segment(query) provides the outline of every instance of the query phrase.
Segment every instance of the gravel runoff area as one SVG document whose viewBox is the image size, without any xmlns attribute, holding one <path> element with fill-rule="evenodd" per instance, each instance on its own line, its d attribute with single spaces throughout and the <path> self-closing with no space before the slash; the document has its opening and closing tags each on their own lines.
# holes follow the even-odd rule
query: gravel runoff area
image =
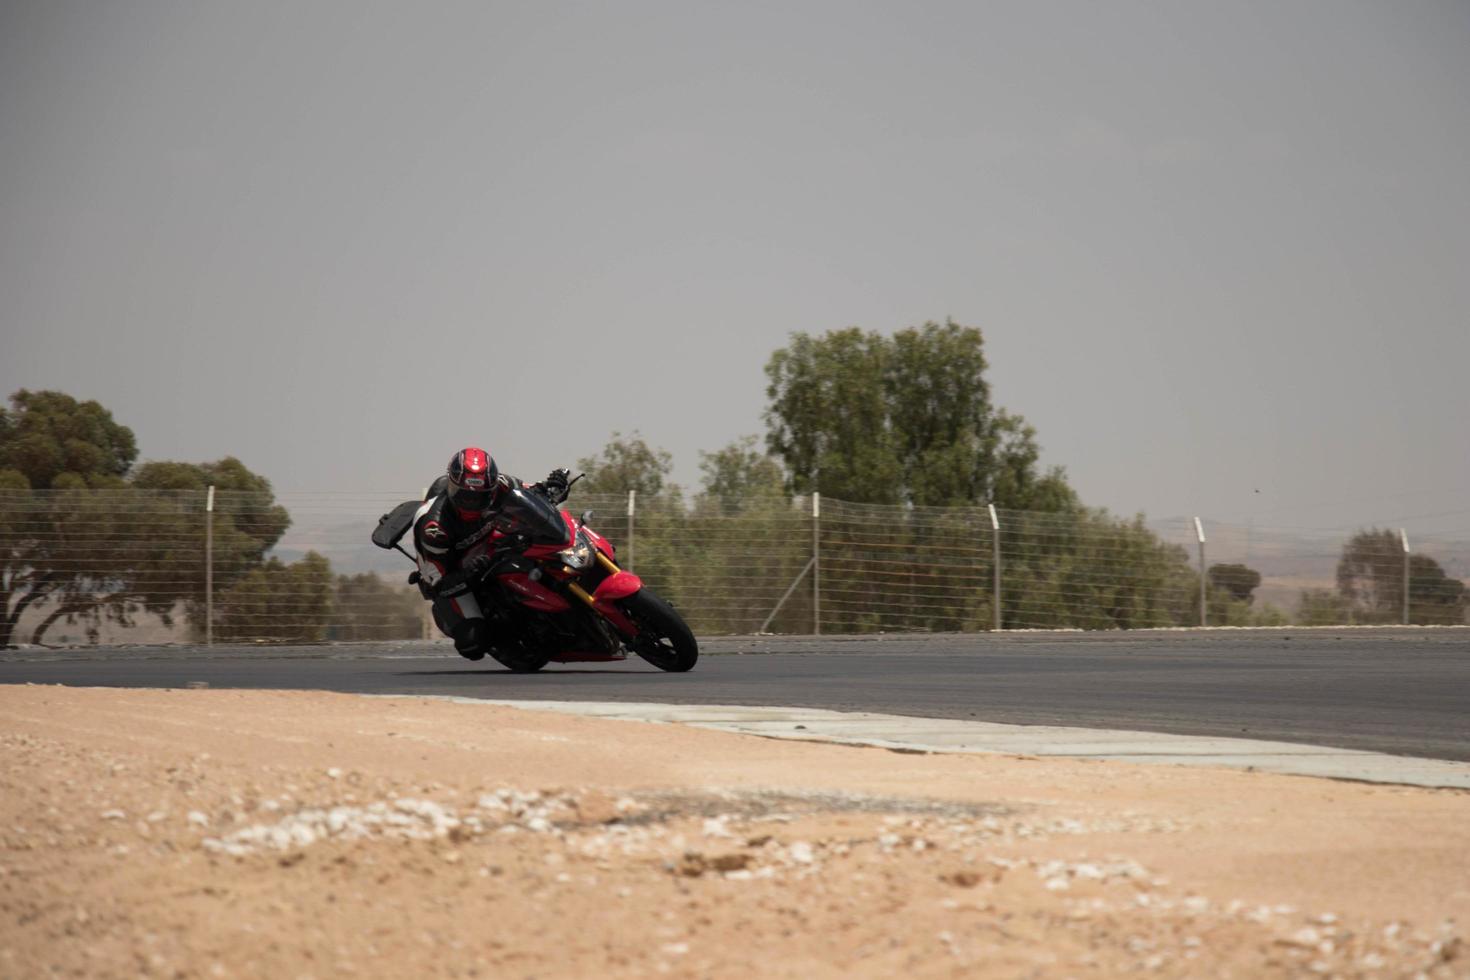
<svg viewBox="0 0 1470 980">
<path fill-rule="evenodd" d="M 1005 756 L 924 755 L 423 699 L 380 699 L 333 693 L 98 689 L 0 686 L 0 976 L 320 977 L 335 976 L 1121 976 L 1470 976 L 1470 793 L 1231 771 Z"/>
</svg>

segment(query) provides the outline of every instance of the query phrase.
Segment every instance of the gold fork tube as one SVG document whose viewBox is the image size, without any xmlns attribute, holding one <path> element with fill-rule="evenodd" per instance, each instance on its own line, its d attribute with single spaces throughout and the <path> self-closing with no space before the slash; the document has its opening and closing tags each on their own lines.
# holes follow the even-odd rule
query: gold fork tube
<svg viewBox="0 0 1470 980">
<path fill-rule="evenodd" d="M 567 590 L 580 599 L 590 607 L 595 607 L 595 598 L 575 581 L 567 581 Z M 604 554 L 600 550 L 595 552 L 599 562 L 609 574 L 617 574 L 622 570 Z"/>
</svg>

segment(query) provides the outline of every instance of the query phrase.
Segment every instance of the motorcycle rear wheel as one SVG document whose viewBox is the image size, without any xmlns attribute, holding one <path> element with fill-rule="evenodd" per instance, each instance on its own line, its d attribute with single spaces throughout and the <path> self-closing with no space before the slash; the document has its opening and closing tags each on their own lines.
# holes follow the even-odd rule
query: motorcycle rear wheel
<svg viewBox="0 0 1470 980">
<path fill-rule="evenodd" d="M 692 669 L 698 659 L 698 646 L 695 637 L 680 615 L 666 602 L 649 589 L 644 588 L 619 602 L 622 610 L 640 629 L 639 637 L 629 646 L 636 654 L 659 669 L 669 672 L 684 672 Z"/>
<path fill-rule="evenodd" d="M 549 658 L 519 652 L 491 650 L 490 656 L 514 673 L 531 673 L 538 672 L 549 663 Z"/>
</svg>

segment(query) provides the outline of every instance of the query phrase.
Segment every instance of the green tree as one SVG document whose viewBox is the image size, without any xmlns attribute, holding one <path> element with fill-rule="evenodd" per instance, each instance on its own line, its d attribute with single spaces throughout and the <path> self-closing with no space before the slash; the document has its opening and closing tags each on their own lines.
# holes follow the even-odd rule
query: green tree
<svg viewBox="0 0 1470 980">
<path fill-rule="evenodd" d="M 1327 626 L 1344 624 L 1350 621 L 1350 609 L 1340 593 L 1331 589 L 1319 588 L 1301 590 L 1296 618 L 1299 625 L 1308 626 Z"/>
<path fill-rule="evenodd" d="M 787 346 L 774 352 L 767 364 L 767 447 L 784 463 L 794 492 L 819 492 L 854 503 L 908 503 L 924 507 L 990 503 L 1009 508 L 1053 511 L 1071 509 L 1079 505 L 1060 468 L 1041 472 L 1034 428 L 992 404 L 980 329 L 949 322 L 905 329 L 890 338 L 853 327 L 816 337 L 796 332 Z"/>
<path fill-rule="evenodd" d="M 1189 564 L 1186 550 L 1163 540 L 1147 528 L 1141 515 L 1125 520 L 1100 509 L 1082 508 L 1074 512 L 1058 514 L 1007 511 L 1001 514 L 1001 550 L 1005 557 L 1002 606 L 1004 628 L 1130 629 L 1198 624 L 1198 577 Z"/>
<path fill-rule="evenodd" d="M 290 525 L 289 513 L 275 501 L 271 483 L 231 456 L 214 462 L 194 463 L 166 461 L 141 464 L 128 481 L 134 490 L 177 494 L 191 502 L 187 518 L 181 515 L 178 528 L 159 545 L 168 547 L 140 572 L 140 584 L 150 593 L 173 602 L 182 602 L 196 637 L 204 634 L 204 545 L 203 502 L 209 486 L 216 488 L 213 518 L 213 575 L 216 594 L 226 591 L 240 578 L 259 568 Z"/>
<path fill-rule="evenodd" d="M 1467 606 L 1470 606 L 1470 593 L 1463 582 L 1447 575 L 1437 561 L 1427 555 L 1411 554 L 1409 563 L 1410 623 L 1425 625 L 1460 625 L 1465 623 Z"/>
<path fill-rule="evenodd" d="M 890 421 L 884 378 L 890 343 L 880 335 L 849 327 L 815 338 L 803 333 L 794 333 L 788 346 L 773 353 L 766 366 L 769 406 L 766 412 L 768 449 L 784 462 L 796 493 L 819 491 L 834 498 L 867 503 L 898 503 L 904 498 L 904 470 Z"/>
<path fill-rule="evenodd" d="M 1040 451 L 1035 439 L 1035 429 L 1018 416 L 1013 416 L 1002 410 L 997 413 L 989 439 L 992 463 L 988 489 L 989 499 L 998 505 L 1038 512 L 1068 512 L 1081 509 L 1080 499 L 1067 482 L 1063 468 L 1054 466 L 1042 473 L 1037 467 Z"/>
<path fill-rule="evenodd" d="M 1282 612 L 1269 604 L 1259 609 L 1254 608 L 1254 592 L 1262 580 L 1260 572 L 1238 563 L 1217 563 L 1210 566 L 1207 572 L 1209 591 L 1207 598 L 1209 624 L 1213 626 L 1268 626 L 1285 624 L 1286 618 Z M 1193 590 L 1193 602 L 1198 602 L 1198 585 Z"/>
<path fill-rule="evenodd" d="M 9 410 L 0 406 L 0 468 L 6 487 L 19 487 L 18 475 L 29 489 L 47 489 L 78 486 L 117 487 L 138 455 L 133 431 L 115 421 L 110 412 L 94 401 L 79 402 L 71 396 L 55 391 L 30 391 L 23 389 L 11 395 Z"/>
<path fill-rule="evenodd" d="M 85 621 L 94 638 L 102 621 L 131 625 L 135 614 L 146 609 L 169 623 L 177 593 L 171 580 L 174 570 L 167 558 L 178 513 L 188 504 L 175 496 L 151 497 L 125 490 L 102 490 L 72 487 L 39 491 L 21 490 L 0 492 L 0 628 L 0 647 L 13 642 L 22 616 L 33 609 L 43 614 L 28 638 L 38 644 L 54 623 Z M 150 575 L 169 582 L 167 594 L 156 594 L 150 590 Z M 192 564 L 200 564 L 197 551 Z"/>
<path fill-rule="evenodd" d="M 232 457 L 207 464 L 149 463 L 128 474 L 137 450 L 132 432 L 96 402 L 80 402 L 63 393 L 19 391 L 0 415 L 0 647 L 14 642 L 21 615 L 39 610 L 44 613 L 28 639 L 38 644 L 55 622 L 86 622 L 93 637 L 103 621 L 131 626 L 137 613 L 149 612 L 169 625 L 179 604 L 200 631 L 204 592 L 204 490 L 212 484 L 218 488 L 214 523 L 215 583 L 222 590 L 259 565 L 289 524 L 289 515 L 275 503 L 269 483 Z"/>
<path fill-rule="evenodd" d="M 699 452 L 704 496 L 718 505 L 726 513 L 735 513 L 753 499 L 778 499 L 785 503 L 789 498 L 786 489 L 786 480 L 779 461 L 755 448 L 758 441 L 756 436 L 745 436 L 714 452 Z"/>
<path fill-rule="evenodd" d="M 242 576 L 216 600 L 215 636 L 226 641 L 263 640 L 286 643 L 316 643 L 324 640 L 331 619 L 333 578 L 329 562 L 317 552 L 308 552 L 301 560 L 286 565 L 274 557 Z"/>
<path fill-rule="evenodd" d="M 1403 619 L 1405 560 L 1400 534 L 1390 529 L 1375 528 L 1359 531 L 1346 543 L 1337 567 L 1337 591 L 1352 622 L 1366 623 L 1397 623 Z M 1413 553 L 1407 556 L 1410 623 L 1426 625 L 1457 625 L 1464 623 L 1468 597 L 1463 582 L 1447 575 L 1437 561 L 1428 555 Z"/>
<path fill-rule="evenodd" d="M 672 469 L 672 457 L 666 450 L 651 448 L 636 431 L 626 438 L 615 431 L 600 456 L 580 458 L 576 466 L 587 475 L 584 487 L 578 487 L 586 493 L 599 494 L 626 494 L 629 490 L 637 491 L 639 496 L 656 496 L 664 490 L 666 480 Z"/>
<path fill-rule="evenodd" d="M 1217 563 L 1210 566 L 1207 572 L 1208 580 L 1214 588 L 1224 590 L 1234 600 L 1249 605 L 1253 603 L 1255 589 L 1260 585 L 1261 579 L 1260 573 L 1242 564 L 1234 563 Z"/>
<path fill-rule="evenodd" d="M 122 479 L 138 452 L 132 432 L 95 401 L 80 402 L 61 392 L 20 390 L 10 397 L 10 409 L 0 408 L 0 648 L 12 643 L 22 614 L 33 608 L 51 607 L 31 638 L 37 643 L 52 623 L 85 615 L 125 620 L 131 608 L 126 585 L 118 578 L 127 574 L 132 553 L 117 539 L 128 509 L 108 506 L 106 490 L 123 486 Z"/>
<path fill-rule="evenodd" d="M 681 537 L 672 552 L 666 587 L 696 630 L 723 633 L 756 631 L 765 621 L 781 592 L 810 558 L 810 519 L 792 507 L 779 463 L 758 450 L 758 438 L 748 435 L 714 452 L 701 452 L 702 488 L 676 528 Z M 778 622 L 793 622 L 788 616 L 797 612 L 800 601 L 786 605 Z"/>
<path fill-rule="evenodd" d="M 424 600 L 418 591 L 392 586 L 375 574 L 365 573 L 351 576 L 341 575 L 336 578 L 326 639 L 345 642 L 362 641 L 412 640 L 421 638 L 424 626 Z"/>
<path fill-rule="evenodd" d="M 1399 534 L 1389 529 L 1360 530 L 1345 544 L 1336 569 L 1337 589 L 1351 621 L 1365 623 L 1398 623 L 1402 615 L 1404 555 Z"/>
</svg>

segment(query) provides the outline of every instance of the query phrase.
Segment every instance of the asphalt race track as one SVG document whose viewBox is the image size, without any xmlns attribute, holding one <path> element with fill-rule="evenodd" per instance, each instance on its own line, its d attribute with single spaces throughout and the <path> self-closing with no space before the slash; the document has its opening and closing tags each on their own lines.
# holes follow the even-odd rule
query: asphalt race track
<svg viewBox="0 0 1470 980">
<path fill-rule="evenodd" d="M 664 674 L 636 659 L 617 664 L 553 665 L 536 675 L 513 675 L 488 660 L 476 665 L 459 659 L 445 643 L 303 647 L 168 647 L 97 650 L 11 650 L 0 653 L 0 683 L 119 687 L 180 687 L 202 682 L 214 688 L 291 689 L 578 701 L 650 701 L 674 704 L 778 705 L 1021 724 L 1057 725 L 1275 740 L 1470 762 L 1470 629 L 1371 628 L 1351 630 L 1251 630 L 712 638 L 703 642 L 701 663 L 688 674 Z"/>
</svg>

